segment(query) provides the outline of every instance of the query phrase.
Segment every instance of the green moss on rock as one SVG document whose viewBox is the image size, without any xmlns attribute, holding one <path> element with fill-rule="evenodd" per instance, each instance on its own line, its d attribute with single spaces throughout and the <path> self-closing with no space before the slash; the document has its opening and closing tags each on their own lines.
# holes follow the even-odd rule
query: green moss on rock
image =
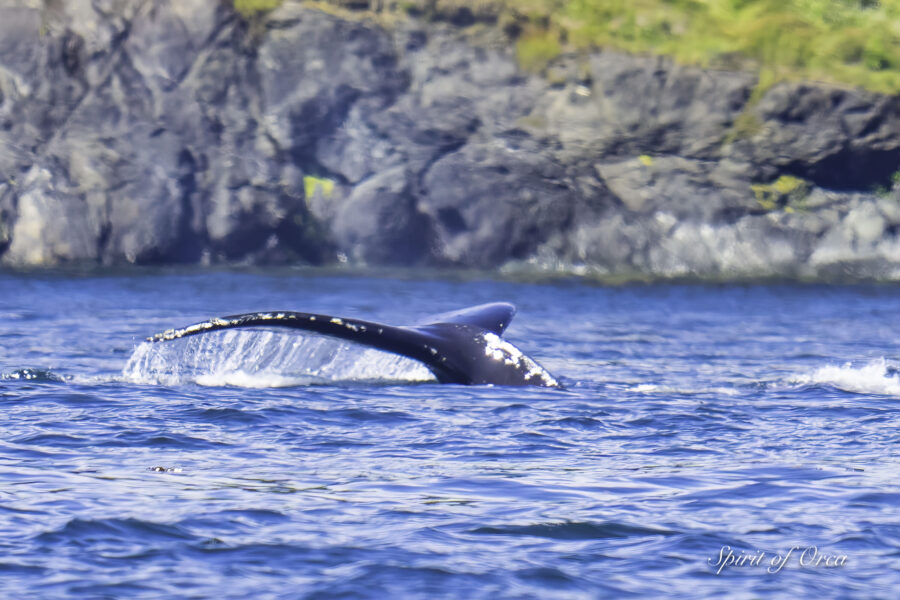
<svg viewBox="0 0 900 600">
<path fill-rule="evenodd" d="M 234 0 L 233 4 L 236 11 L 246 20 L 271 11 L 278 7 L 282 4 L 283 0 Z"/>
<path fill-rule="evenodd" d="M 323 198 L 327 199 L 331 198 L 334 192 L 335 184 L 333 180 L 308 175 L 303 178 L 305 195 L 307 199 L 311 198 L 319 192 Z"/>
<path fill-rule="evenodd" d="M 803 179 L 789 175 L 781 175 L 777 180 L 767 184 L 752 184 L 751 188 L 758 202 L 763 209 L 771 211 L 779 208 L 791 213 L 800 206 L 809 193 L 809 183 Z"/>
</svg>

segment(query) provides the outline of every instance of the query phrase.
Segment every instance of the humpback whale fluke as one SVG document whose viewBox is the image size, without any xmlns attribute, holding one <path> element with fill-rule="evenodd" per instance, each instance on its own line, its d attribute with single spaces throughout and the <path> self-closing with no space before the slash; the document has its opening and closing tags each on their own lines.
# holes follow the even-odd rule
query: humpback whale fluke
<svg viewBox="0 0 900 600">
<path fill-rule="evenodd" d="M 531 385 L 547 387 L 559 387 L 557 380 L 547 371 L 513 345 L 501 338 L 517 309 L 510 303 L 490 303 L 432 317 L 423 323 L 409 326 L 393 326 L 355 319 L 316 314 L 284 311 L 250 313 L 216 318 L 179 329 L 166 330 L 147 339 L 152 342 L 160 342 L 223 329 L 248 327 L 287 328 L 312 332 L 342 339 L 411 358 L 425 364 L 441 383 L 516 385 Z"/>
</svg>

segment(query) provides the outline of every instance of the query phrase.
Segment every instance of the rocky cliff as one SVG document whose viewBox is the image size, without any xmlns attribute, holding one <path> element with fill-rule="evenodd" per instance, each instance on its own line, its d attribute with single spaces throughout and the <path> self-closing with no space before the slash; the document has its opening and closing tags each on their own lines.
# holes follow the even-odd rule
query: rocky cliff
<svg viewBox="0 0 900 600">
<path fill-rule="evenodd" d="M 38 2 L 0 1 L 0 263 L 14 267 L 83 263 L 279 263 L 437 266 L 649 277 L 900 277 L 900 98 L 807 83 L 781 83 L 759 94 L 752 73 L 712 71 L 608 51 L 559 56 L 539 73 L 521 70 L 509 42 L 494 28 L 475 23 L 430 22 L 331 12 L 289 1 L 268 15 L 246 20 L 227 4 L 204 0 L 82 0 Z"/>
</svg>

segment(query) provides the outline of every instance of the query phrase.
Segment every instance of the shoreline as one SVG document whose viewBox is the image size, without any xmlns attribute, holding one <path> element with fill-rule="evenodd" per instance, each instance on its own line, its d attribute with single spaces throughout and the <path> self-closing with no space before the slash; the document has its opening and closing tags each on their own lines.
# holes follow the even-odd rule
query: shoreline
<svg viewBox="0 0 900 600">
<path fill-rule="evenodd" d="M 0 8 L 0 32 L 9 41 L 0 52 L 0 265 L 8 268 L 48 268 L 78 262 L 112 268 L 132 264 L 234 264 L 475 269 L 499 274 L 519 271 L 612 280 L 900 280 L 900 97 L 800 81 L 778 83 L 755 99 L 756 75 L 679 65 L 668 59 L 607 50 L 554 57 L 541 75 L 521 69 L 514 49 L 447 24 L 407 20 L 387 29 L 365 19 L 347 19 L 291 1 L 249 24 L 227 7 L 196 0 L 185 3 L 130 4 L 121 16 L 100 15 L 92 7 Z"/>
</svg>

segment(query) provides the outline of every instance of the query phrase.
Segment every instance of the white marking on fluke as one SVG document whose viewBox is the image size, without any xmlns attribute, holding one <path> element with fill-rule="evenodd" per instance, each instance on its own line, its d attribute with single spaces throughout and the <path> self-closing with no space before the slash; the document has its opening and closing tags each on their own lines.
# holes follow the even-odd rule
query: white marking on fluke
<svg viewBox="0 0 900 600">
<path fill-rule="evenodd" d="M 482 336 L 485 343 L 484 350 L 486 355 L 492 359 L 525 372 L 524 379 L 529 382 L 532 378 L 539 378 L 544 387 L 559 387 L 558 381 L 543 368 L 513 345 L 493 333 L 485 332 Z"/>
</svg>

